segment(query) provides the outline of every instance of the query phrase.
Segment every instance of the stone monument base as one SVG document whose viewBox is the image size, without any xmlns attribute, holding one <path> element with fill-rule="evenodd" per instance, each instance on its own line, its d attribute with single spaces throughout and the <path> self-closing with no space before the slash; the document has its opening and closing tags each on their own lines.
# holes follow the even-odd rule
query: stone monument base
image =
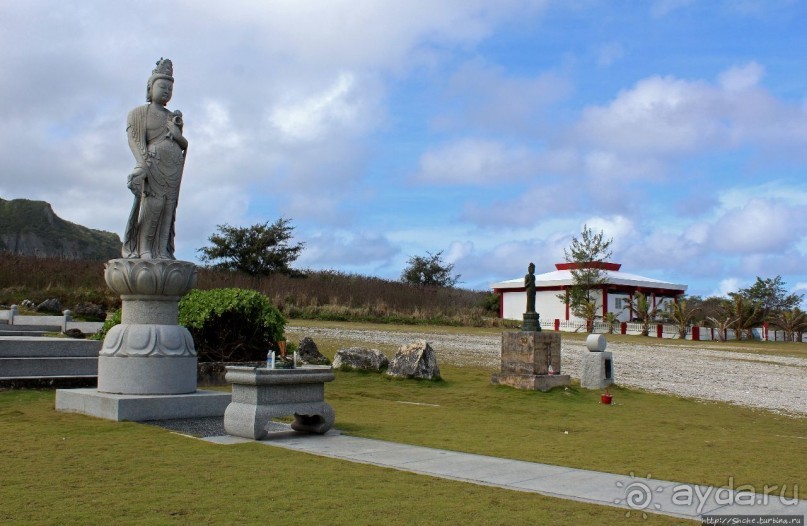
<svg viewBox="0 0 807 526">
<path fill-rule="evenodd" d="M 527 331 L 510 331 L 502 333 L 501 360 L 501 373 L 491 376 L 491 383 L 495 385 L 508 385 L 517 389 L 547 391 L 555 387 L 570 385 L 571 379 L 569 375 L 561 374 L 561 357 L 560 353 L 561 339 L 559 333 L 549 332 Z"/>
<path fill-rule="evenodd" d="M 496 374 L 491 376 L 491 383 L 495 385 L 507 385 L 518 389 L 527 390 L 538 390 L 544 392 L 548 391 L 555 387 L 571 385 L 571 377 L 568 375 L 537 375 L 515 374 Z"/>
<path fill-rule="evenodd" d="M 56 411 L 79 413 L 100 418 L 117 421 L 135 421 L 211 417 L 223 416 L 225 411 L 231 400 L 230 393 L 211 391 L 198 391 L 187 394 L 159 395 L 127 395 L 104 393 L 92 388 L 84 389 L 56 389 Z"/>
<path fill-rule="evenodd" d="M 119 357 L 101 355 L 98 360 L 98 391 L 111 394 L 142 395 L 165 395 L 190 394 L 196 392 L 197 382 L 197 356 L 136 357 L 130 356 Z"/>
<path fill-rule="evenodd" d="M 607 350 L 602 352 L 588 352 L 583 358 L 581 380 L 581 387 L 589 389 L 602 389 L 614 383 L 614 370 L 612 353 Z"/>
</svg>

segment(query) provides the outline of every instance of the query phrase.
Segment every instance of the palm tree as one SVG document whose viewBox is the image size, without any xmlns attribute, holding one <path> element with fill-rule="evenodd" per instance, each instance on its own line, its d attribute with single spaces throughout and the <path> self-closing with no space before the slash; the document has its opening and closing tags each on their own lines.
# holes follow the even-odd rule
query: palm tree
<svg viewBox="0 0 807 526">
<path fill-rule="evenodd" d="M 759 304 L 750 300 L 742 295 L 737 293 L 730 293 L 731 299 L 724 302 L 724 310 L 735 319 L 733 326 L 738 340 L 742 339 L 744 333 L 747 339 L 753 339 L 752 329 L 754 325 L 762 321 L 761 309 Z"/>
<path fill-rule="evenodd" d="M 580 304 L 575 311 L 575 315 L 584 318 L 586 321 L 586 329 L 589 333 L 593 332 L 595 318 L 602 317 L 597 315 L 597 310 L 598 310 L 596 301 L 591 301 L 586 301 Z"/>
<path fill-rule="evenodd" d="M 607 312 L 605 316 L 604 315 L 603 320 L 607 325 L 609 334 L 614 334 L 615 326 L 620 322 L 616 314 L 612 312 Z"/>
<path fill-rule="evenodd" d="M 720 318 L 712 317 L 707 318 L 713 325 L 718 331 L 718 337 L 719 341 L 726 341 L 727 337 L 727 332 L 728 328 L 734 324 L 736 320 L 728 315 Z"/>
<path fill-rule="evenodd" d="M 688 326 L 697 313 L 702 309 L 699 307 L 694 307 L 690 304 L 681 295 L 676 302 L 666 304 L 663 317 L 671 321 L 677 325 L 680 339 L 685 339 Z"/>
<path fill-rule="evenodd" d="M 649 327 L 650 323 L 656 316 L 657 312 L 657 308 L 653 306 L 653 303 L 648 296 L 640 292 L 636 292 L 636 294 L 631 305 L 631 307 L 636 314 L 636 316 L 642 323 L 642 336 L 649 336 Z"/>
<path fill-rule="evenodd" d="M 774 324 L 785 332 L 785 341 L 792 341 L 795 334 L 801 335 L 807 328 L 807 313 L 801 311 L 797 306 L 790 310 L 786 310 L 774 315 L 773 320 Z M 802 339 L 799 336 L 799 341 Z"/>
</svg>

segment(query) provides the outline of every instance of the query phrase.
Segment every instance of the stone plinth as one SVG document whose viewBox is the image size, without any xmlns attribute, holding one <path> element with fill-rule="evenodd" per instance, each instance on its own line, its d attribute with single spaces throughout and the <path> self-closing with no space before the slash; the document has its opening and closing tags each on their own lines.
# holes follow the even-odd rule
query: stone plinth
<svg viewBox="0 0 807 526">
<path fill-rule="evenodd" d="M 570 385 L 571 380 L 570 376 L 561 374 L 560 334 L 552 332 L 539 332 L 509 331 L 502 334 L 501 360 L 501 373 L 492 376 L 491 381 L 494 384 L 508 385 L 520 389 L 547 391 L 554 387 Z"/>
<path fill-rule="evenodd" d="M 581 380 L 581 387 L 589 389 L 602 389 L 614 383 L 614 369 L 612 353 L 608 351 L 592 352 L 586 353 L 583 357 Z"/>
<path fill-rule="evenodd" d="M 534 312 L 531 313 L 523 313 L 522 329 L 521 330 L 525 332 L 541 332 L 540 321 L 539 314 Z"/>
<path fill-rule="evenodd" d="M 190 394 L 172 395 L 128 395 L 99 393 L 97 389 L 89 388 L 85 389 L 59 389 L 56 393 L 56 411 L 78 413 L 116 421 L 132 421 L 161 420 L 187 418 L 218 417 L 222 416 L 231 399 L 230 393 L 200 390 Z"/>
<path fill-rule="evenodd" d="M 284 370 L 252 367 L 229 366 L 225 377 L 226 381 L 232 384 L 232 400 L 224 413 L 224 426 L 227 434 L 258 440 L 264 438 L 268 433 L 266 428 L 272 418 L 293 415 L 295 419 L 291 426 L 293 430 L 323 434 L 328 431 L 334 422 L 334 411 L 324 400 L 324 384 L 334 380 L 334 375 L 330 366 L 309 366 L 301 368 Z"/>
<path fill-rule="evenodd" d="M 196 268 L 193 263 L 173 260 L 135 259 L 113 259 L 106 264 L 105 279 L 109 287 L 122 297 L 122 322 L 107 333 L 98 357 L 98 389 L 56 390 L 56 408 L 61 411 L 76 412 L 113 420 L 150 420 L 221 416 L 230 401 L 230 394 L 197 390 L 197 358 L 192 337 L 186 328 L 178 325 L 178 302 L 196 283 Z"/>
<path fill-rule="evenodd" d="M 120 295 L 122 300 L 122 323 L 112 328 L 106 336 L 99 355 L 98 374 L 98 391 L 113 394 L 136 395 L 157 395 L 186 394 L 196 392 L 197 359 L 192 337 L 186 328 L 178 325 L 178 303 L 180 298 L 195 286 L 197 273 L 194 263 L 172 260 L 134 259 L 116 259 L 108 262 L 105 271 L 105 279 L 109 287 Z"/>
</svg>

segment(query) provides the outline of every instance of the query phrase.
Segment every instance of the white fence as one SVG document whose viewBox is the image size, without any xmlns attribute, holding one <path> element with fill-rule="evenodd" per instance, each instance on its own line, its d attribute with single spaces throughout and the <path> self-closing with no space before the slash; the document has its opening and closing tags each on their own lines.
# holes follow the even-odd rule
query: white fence
<svg viewBox="0 0 807 526">
<path fill-rule="evenodd" d="M 103 327 L 103 322 L 89 322 L 73 321 L 69 311 L 65 311 L 64 315 L 39 316 L 19 315 L 17 309 L 13 307 L 8 310 L 0 310 L 0 325 L 4 322 L 9 326 L 43 326 L 60 327 L 62 331 L 73 329 L 78 329 L 87 334 L 94 334 Z"/>
<path fill-rule="evenodd" d="M 737 340 L 734 329 L 729 329 L 721 336 L 719 329 L 708 327 L 687 327 L 685 339 L 699 341 L 728 340 Z M 634 335 L 641 335 L 644 326 L 640 323 L 615 323 L 611 328 L 606 322 L 594 321 L 593 333 L 608 333 Z M 541 330 L 554 330 L 564 332 L 587 332 L 585 322 L 579 321 L 556 320 L 540 320 Z M 680 339 L 678 325 L 658 323 L 649 323 L 648 328 L 648 336 L 669 339 Z M 770 341 L 785 341 L 785 331 L 765 329 L 764 327 L 757 327 L 752 329 L 753 339 L 761 341 L 766 339 Z M 801 342 L 807 342 L 807 332 L 801 335 Z M 797 341 L 798 334 L 794 334 L 789 341 Z"/>
</svg>

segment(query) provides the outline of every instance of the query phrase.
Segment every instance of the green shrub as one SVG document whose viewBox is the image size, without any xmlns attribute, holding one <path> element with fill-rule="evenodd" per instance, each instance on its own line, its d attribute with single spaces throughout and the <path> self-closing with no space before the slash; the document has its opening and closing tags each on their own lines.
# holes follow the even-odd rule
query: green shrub
<svg viewBox="0 0 807 526">
<path fill-rule="evenodd" d="M 179 302 L 179 323 L 187 328 L 193 337 L 200 362 L 221 361 L 239 362 L 262 361 L 266 359 L 267 350 L 276 348 L 276 342 L 282 339 L 286 320 L 265 295 L 252 290 L 228 288 L 224 289 L 193 290 Z"/>
<path fill-rule="evenodd" d="M 95 334 L 90 337 L 90 339 L 99 340 L 103 340 L 111 328 L 121 323 L 122 323 L 122 313 L 121 309 L 117 309 L 104 323 L 101 329 Z"/>
</svg>

